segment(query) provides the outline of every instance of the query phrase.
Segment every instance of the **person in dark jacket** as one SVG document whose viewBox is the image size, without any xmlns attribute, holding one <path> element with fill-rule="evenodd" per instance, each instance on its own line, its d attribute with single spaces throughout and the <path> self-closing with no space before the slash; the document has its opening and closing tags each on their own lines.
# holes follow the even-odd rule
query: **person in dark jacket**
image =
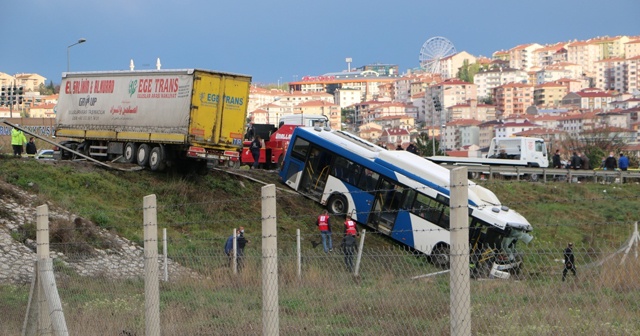
<svg viewBox="0 0 640 336">
<path fill-rule="evenodd" d="M 251 153 L 254 160 L 254 162 L 252 166 L 253 169 L 257 169 L 259 166 L 259 161 L 261 149 L 262 148 L 261 139 L 259 135 L 256 135 L 251 143 L 250 148 Z"/>
<path fill-rule="evenodd" d="M 567 274 L 569 270 L 573 273 L 573 275 L 577 277 L 577 272 L 576 272 L 574 255 L 573 250 L 573 244 L 569 243 L 567 247 L 564 251 L 564 269 L 562 275 L 562 281 L 565 281 L 566 277 Z"/>
<path fill-rule="evenodd" d="M 406 151 L 410 152 L 414 154 L 417 154 L 417 148 L 413 142 L 411 142 L 409 146 L 406 149 Z"/>
<path fill-rule="evenodd" d="M 562 165 L 561 162 L 560 154 L 560 150 L 556 150 L 555 154 L 553 155 L 552 160 L 553 168 L 555 168 L 560 169 Z"/>
<path fill-rule="evenodd" d="M 35 155 L 37 151 L 36 146 L 34 141 L 34 137 L 30 137 L 29 141 L 26 145 L 26 150 L 27 156 L 31 157 L 35 156 Z"/>
<path fill-rule="evenodd" d="M 604 169 L 607 170 L 615 170 L 617 167 L 617 162 L 614 156 L 613 152 L 610 152 L 608 157 L 604 160 Z"/>
<path fill-rule="evenodd" d="M 578 152 L 573 152 L 573 154 L 571 158 L 571 168 L 575 170 L 580 169 L 581 165 L 581 160 L 577 153 Z"/>
<path fill-rule="evenodd" d="M 356 246 L 356 240 L 355 235 L 350 234 L 346 234 L 343 239 L 341 245 L 342 250 L 344 254 L 344 259 L 347 270 L 351 273 L 354 271 L 353 257 L 357 249 Z"/>
<path fill-rule="evenodd" d="M 244 264 L 244 250 L 245 246 L 250 242 L 246 239 L 244 235 L 245 232 L 244 227 L 240 227 L 239 234 L 236 239 L 237 239 L 237 255 L 238 271 L 239 271 L 243 268 Z"/>
</svg>

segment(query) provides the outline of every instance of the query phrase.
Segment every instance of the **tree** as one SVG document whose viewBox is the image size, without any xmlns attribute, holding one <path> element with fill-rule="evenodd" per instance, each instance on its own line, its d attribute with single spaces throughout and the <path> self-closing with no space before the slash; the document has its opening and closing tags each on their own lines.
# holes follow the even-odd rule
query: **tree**
<svg viewBox="0 0 640 336">
<path fill-rule="evenodd" d="M 473 83 L 475 74 L 477 74 L 480 70 L 489 68 L 485 65 L 481 65 L 480 63 L 469 64 L 468 60 L 464 60 L 462 66 L 458 70 L 456 77 L 466 82 Z"/>
<path fill-rule="evenodd" d="M 438 139 L 430 139 L 428 134 L 426 132 L 421 132 L 416 139 L 417 154 L 420 156 L 432 156 L 437 155 L 440 145 Z M 436 154 L 433 153 L 433 149 L 434 145 L 433 142 L 435 143 Z"/>
<path fill-rule="evenodd" d="M 626 142 L 620 133 L 608 128 L 597 128 L 593 130 L 584 131 L 576 137 L 568 135 L 562 143 L 562 146 L 568 151 L 565 155 L 570 156 L 574 152 L 584 152 L 589 159 L 591 167 L 595 168 L 600 166 L 603 159 L 607 157 L 609 152 L 620 153 L 626 144 Z"/>
</svg>

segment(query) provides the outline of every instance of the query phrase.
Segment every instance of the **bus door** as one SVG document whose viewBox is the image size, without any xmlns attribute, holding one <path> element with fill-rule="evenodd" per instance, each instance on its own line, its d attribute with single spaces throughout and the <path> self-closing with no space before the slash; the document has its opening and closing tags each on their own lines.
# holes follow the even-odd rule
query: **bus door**
<svg viewBox="0 0 640 336">
<path fill-rule="evenodd" d="M 329 174 L 332 157 L 332 153 L 317 147 L 312 147 L 307 158 L 298 191 L 305 193 L 314 200 L 320 200 L 324 191 L 325 185 Z"/>
<path fill-rule="evenodd" d="M 390 235 L 397 218 L 403 210 L 402 209 L 403 196 L 405 188 L 402 186 L 386 179 L 382 179 L 376 192 L 371 212 L 368 223 L 370 226 L 375 228 L 380 232 Z M 405 212 L 402 216 L 407 216 Z"/>
</svg>

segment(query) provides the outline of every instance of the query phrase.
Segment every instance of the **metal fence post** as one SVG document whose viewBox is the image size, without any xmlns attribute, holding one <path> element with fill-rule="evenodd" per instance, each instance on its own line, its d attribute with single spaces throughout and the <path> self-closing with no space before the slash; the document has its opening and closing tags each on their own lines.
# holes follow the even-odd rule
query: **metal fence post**
<svg viewBox="0 0 640 336">
<path fill-rule="evenodd" d="M 145 282 L 145 335 L 150 336 L 160 336 L 159 309 L 159 286 L 158 253 L 157 211 L 156 194 L 148 195 L 143 198 L 143 217 L 144 239 L 144 260 Z"/>
<path fill-rule="evenodd" d="M 263 322 L 263 335 L 275 336 L 279 335 L 279 309 L 278 278 L 278 260 L 277 247 L 276 192 L 275 185 L 271 184 L 266 186 L 262 187 L 262 271 L 263 282 L 262 284 Z"/>
<path fill-rule="evenodd" d="M 451 238 L 450 255 L 450 291 L 451 335 L 457 336 L 462 335 L 471 335 L 471 319 L 470 312 L 471 308 L 470 295 L 470 284 L 468 222 L 468 190 L 467 167 L 461 167 L 451 170 L 450 177 L 450 193 L 451 197 L 450 202 L 450 234 Z"/>
</svg>

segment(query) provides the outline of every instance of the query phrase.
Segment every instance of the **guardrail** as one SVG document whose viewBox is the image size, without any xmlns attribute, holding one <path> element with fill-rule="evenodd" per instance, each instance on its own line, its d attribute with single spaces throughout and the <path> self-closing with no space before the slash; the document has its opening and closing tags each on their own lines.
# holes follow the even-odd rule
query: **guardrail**
<svg viewBox="0 0 640 336">
<path fill-rule="evenodd" d="M 576 182 L 580 180 L 592 181 L 595 183 L 601 182 L 626 183 L 632 181 L 640 181 L 640 170 L 625 171 L 615 170 L 616 171 L 598 170 L 583 170 L 544 168 L 509 166 L 500 166 L 474 165 L 472 166 L 466 166 L 471 179 L 486 179 L 490 180 L 498 177 L 502 178 L 507 177 L 513 178 L 517 180 L 523 180 L 547 182 L 548 181 L 559 181 Z M 461 165 L 442 164 L 445 168 L 452 169 Z"/>
</svg>

